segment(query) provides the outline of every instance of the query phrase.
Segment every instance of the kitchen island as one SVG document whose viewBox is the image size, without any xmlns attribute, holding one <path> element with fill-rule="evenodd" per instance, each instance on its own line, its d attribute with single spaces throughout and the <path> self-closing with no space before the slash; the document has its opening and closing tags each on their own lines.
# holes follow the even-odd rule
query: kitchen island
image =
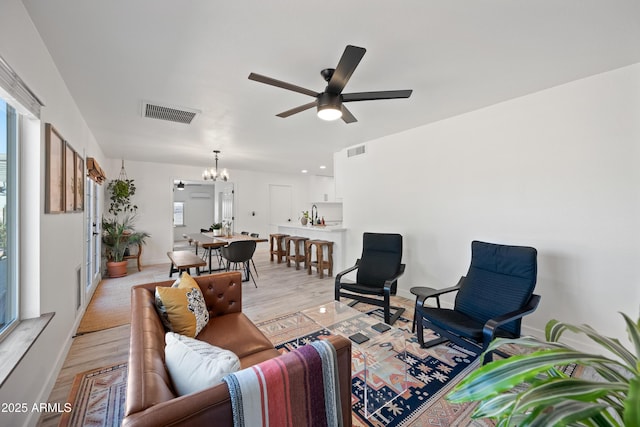
<svg viewBox="0 0 640 427">
<path fill-rule="evenodd" d="M 278 233 L 287 234 L 291 236 L 297 236 L 306 237 L 310 239 L 319 239 L 333 242 L 333 268 L 334 276 L 338 273 L 344 270 L 345 266 L 344 261 L 344 253 L 346 229 L 339 225 L 314 226 L 297 224 L 292 222 L 278 225 Z"/>
</svg>

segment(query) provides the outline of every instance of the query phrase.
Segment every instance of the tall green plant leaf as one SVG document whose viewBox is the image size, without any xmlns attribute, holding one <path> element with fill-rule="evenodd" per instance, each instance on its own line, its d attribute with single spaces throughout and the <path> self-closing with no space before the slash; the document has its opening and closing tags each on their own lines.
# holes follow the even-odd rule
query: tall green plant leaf
<svg viewBox="0 0 640 427">
<path fill-rule="evenodd" d="M 588 365 L 596 363 L 621 363 L 612 361 L 603 356 L 584 353 L 573 350 L 561 348 L 538 351 L 527 355 L 518 355 L 502 360 L 495 361 L 483 366 L 472 373 L 457 385 L 447 398 L 454 402 L 459 402 L 471 400 L 480 400 L 511 389 L 520 383 L 529 381 L 539 374 L 543 373 L 559 365 L 564 365 L 577 362 Z"/>
<path fill-rule="evenodd" d="M 490 363 L 480 368 L 465 379 L 446 397 L 455 402 L 482 400 L 473 417 L 490 417 L 498 420 L 497 426 L 524 426 L 575 425 L 600 427 L 621 426 L 624 419 L 624 426 L 640 426 L 640 363 L 638 359 L 640 351 L 640 319 L 635 323 L 626 315 L 622 314 L 626 323 L 628 335 L 636 354 L 623 346 L 618 339 L 603 336 L 588 325 L 575 326 L 553 320 L 548 323 L 545 331 L 548 341 L 543 343 L 531 338 L 523 338 L 512 340 L 496 340 L 489 345 L 488 352 L 508 343 L 535 350 L 529 354 L 519 355 Z M 584 334 L 618 358 L 613 358 L 576 351 L 558 341 L 566 331 Z M 570 377 L 555 368 L 572 363 L 590 366 L 602 377 L 603 381 L 589 381 Z"/>
<path fill-rule="evenodd" d="M 636 356 L 640 358 L 640 317 L 636 323 L 624 313 L 620 313 L 623 317 L 627 326 L 627 330 L 629 339 L 635 348 Z M 640 366 L 636 365 L 636 370 L 640 372 Z"/>
<path fill-rule="evenodd" d="M 547 340 L 553 342 L 558 341 L 564 331 L 568 330 L 575 333 L 582 333 L 586 335 L 591 339 L 623 360 L 632 372 L 637 370 L 637 357 L 623 346 L 618 339 L 608 337 L 601 335 L 588 325 L 582 325 L 576 326 L 563 323 L 553 319 L 547 325 L 545 330 Z"/>
<path fill-rule="evenodd" d="M 531 427 L 538 427 L 561 426 L 571 425 L 580 421 L 588 420 L 599 415 L 606 410 L 606 406 L 601 404 L 597 404 L 573 401 L 569 401 L 559 403 L 548 410 L 541 413 L 528 425 Z"/>
<path fill-rule="evenodd" d="M 514 408 L 518 397 L 516 393 L 507 393 L 495 396 L 493 398 L 482 401 L 475 410 L 473 416 L 475 418 L 492 418 L 504 413 L 510 413 L 512 408 Z"/>
<path fill-rule="evenodd" d="M 515 410 L 524 412 L 536 407 L 541 407 L 550 406 L 562 399 L 567 399 L 588 402 L 593 402 L 606 397 L 611 394 L 622 393 L 627 390 L 627 384 L 621 383 L 606 383 L 593 381 L 589 381 L 573 378 L 551 378 L 546 381 L 521 393 L 515 408 Z M 616 405 L 614 401 L 609 400 L 610 405 Z M 618 409 L 622 410 L 622 405 L 618 404 Z"/>
<path fill-rule="evenodd" d="M 624 403 L 624 411 L 623 418 L 626 426 L 640 426 L 640 379 L 637 377 L 630 381 L 628 396 Z"/>
</svg>

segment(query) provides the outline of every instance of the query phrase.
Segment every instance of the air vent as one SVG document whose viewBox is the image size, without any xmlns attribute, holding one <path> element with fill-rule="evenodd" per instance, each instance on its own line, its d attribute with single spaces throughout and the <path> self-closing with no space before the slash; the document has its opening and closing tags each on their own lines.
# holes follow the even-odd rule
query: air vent
<svg viewBox="0 0 640 427">
<path fill-rule="evenodd" d="M 142 113 L 143 117 L 158 119 L 187 124 L 191 124 L 194 119 L 202 112 L 198 110 L 165 106 L 154 103 L 143 101 L 142 106 Z"/>
<path fill-rule="evenodd" d="M 348 157 L 351 157 L 359 155 L 365 154 L 365 145 L 360 145 L 362 146 L 359 146 L 348 149 L 347 154 Z"/>
</svg>

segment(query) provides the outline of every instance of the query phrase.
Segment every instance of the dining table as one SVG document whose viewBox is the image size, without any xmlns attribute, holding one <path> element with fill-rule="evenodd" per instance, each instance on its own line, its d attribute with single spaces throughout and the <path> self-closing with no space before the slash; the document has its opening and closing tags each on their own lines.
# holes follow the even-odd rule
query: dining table
<svg viewBox="0 0 640 427">
<path fill-rule="evenodd" d="M 212 232 L 203 232 L 199 233 L 186 234 L 189 242 L 195 244 L 195 253 L 198 254 L 198 247 L 202 247 L 203 249 L 208 250 L 208 255 L 209 273 L 216 271 L 222 270 L 225 268 L 220 268 L 212 269 L 212 254 L 213 250 L 220 248 L 236 241 L 251 240 L 257 243 L 269 241 L 265 238 L 261 238 L 243 234 L 235 233 L 225 236 L 217 236 Z"/>
</svg>

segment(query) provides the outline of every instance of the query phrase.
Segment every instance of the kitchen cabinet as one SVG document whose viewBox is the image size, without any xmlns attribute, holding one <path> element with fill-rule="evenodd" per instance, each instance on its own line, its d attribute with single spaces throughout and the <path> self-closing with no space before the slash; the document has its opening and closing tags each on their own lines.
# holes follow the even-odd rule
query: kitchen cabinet
<svg viewBox="0 0 640 427">
<path fill-rule="evenodd" d="M 321 176 L 309 176 L 309 201 L 312 203 L 321 203 L 325 202 L 330 203 L 334 203 L 341 202 L 341 200 L 336 199 L 335 186 L 335 182 L 333 177 Z"/>
</svg>

